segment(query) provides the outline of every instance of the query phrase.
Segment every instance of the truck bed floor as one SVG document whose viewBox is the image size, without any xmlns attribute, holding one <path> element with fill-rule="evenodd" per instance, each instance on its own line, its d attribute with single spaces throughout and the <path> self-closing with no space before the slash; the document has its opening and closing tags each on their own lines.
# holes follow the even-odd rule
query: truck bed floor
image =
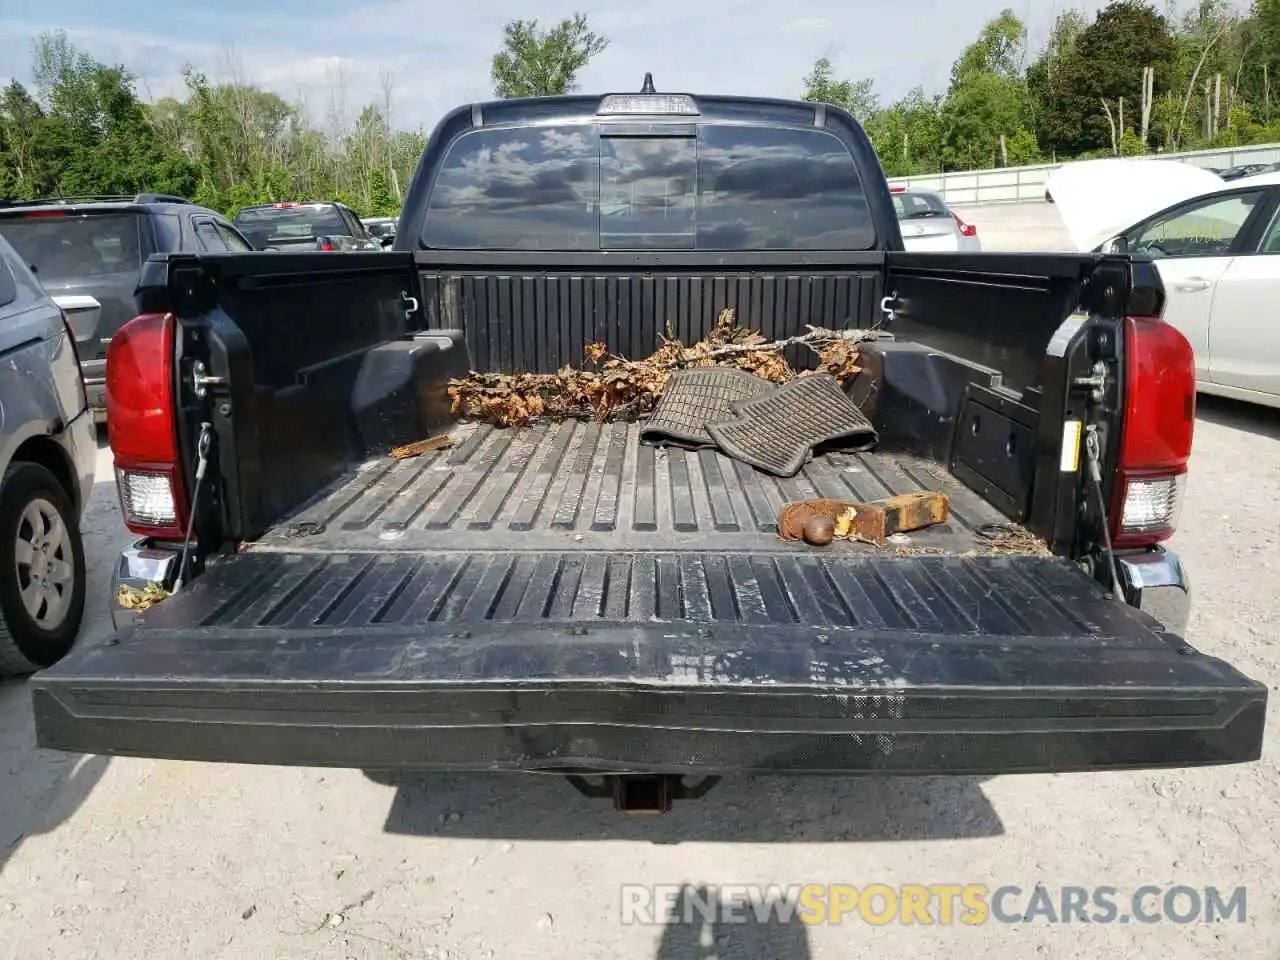
<svg viewBox="0 0 1280 960">
<path fill-rule="evenodd" d="M 521 429 L 500 429 L 471 423 L 454 429 L 455 447 L 401 462 L 385 457 L 369 461 L 267 533 L 250 550 L 299 552 L 538 551 L 753 552 L 813 553 L 815 548 L 776 539 L 776 513 L 785 502 L 817 497 L 867 501 L 919 490 L 938 490 L 951 497 L 951 522 L 911 535 L 911 545 L 930 553 L 961 554 L 975 549 L 974 528 L 1004 519 L 996 510 L 933 462 L 887 453 L 829 454 L 813 459 L 795 479 L 777 479 L 711 450 L 691 451 L 640 444 L 638 424 L 568 422 Z M 875 548 L 843 544 L 834 548 L 844 553 Z"/>
</svg>

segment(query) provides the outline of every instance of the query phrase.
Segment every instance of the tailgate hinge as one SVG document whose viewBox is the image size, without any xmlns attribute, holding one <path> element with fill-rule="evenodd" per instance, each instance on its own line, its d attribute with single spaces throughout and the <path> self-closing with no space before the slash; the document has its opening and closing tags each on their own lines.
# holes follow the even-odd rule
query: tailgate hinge
<svg viewBox="0 0 1280 960">
<path fill-rule="evenodd" d="M 1091 400 L 1095 403 L 1101 403 L 1105 397 L 1108 383 L 1108 366 L 1100 360 L 1094 363 L 1088 376 L 1082 376 L 1074 379 L 1073 384 L 1076 388 L 1089 389 L 1091 393 Z"/>
<path fill-rule="evenodd" d="M 200 360 L 196 360 L 192 366 L 192 381 L 193 392 L 196 398 L 201 399 L 206 398 L 210 387 L 222 386 L 226 384 L 226 378 L 219 376 L 208 375 L 206 364 Z"/>
</svg>

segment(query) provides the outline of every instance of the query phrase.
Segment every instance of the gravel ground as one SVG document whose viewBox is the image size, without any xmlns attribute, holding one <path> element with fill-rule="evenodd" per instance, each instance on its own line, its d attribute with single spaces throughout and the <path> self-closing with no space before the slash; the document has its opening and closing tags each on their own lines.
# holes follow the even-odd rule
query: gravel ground
<svg viewBox="0 0 1280 960">
<path fill-rule="evenodd" d="M 554 778 L 448 777 L 385 786 L 352 771 L 243 767 L 68 756 L 34 749 L 26 687 L 0 685 L 0 958 L 422 958 L 467 960 L 496 957 L 755 958 L 950 956 L 963 949 L 996 960 L 1053 957 L 1280 958 L 1280 777 L 1274 709 L 1263 760 L 1254 764 L 1186 771 L 904 780 L 725 780 L 709 797 L 656 820 L 623 819 Z M 621 925 L 619 884 L 875 883 L 1011 883 L 1023 887 L 1110 884 L 1126 893 L 1143 884 L 1248 887 L 1247 924 L 889 926 L 758 923 L 717 927 Z M 1280 528 L 1269 508 L 1280 499 L 1280 413 L 1203 398 L 1188 493 L 1176 546 L 1188 565 L 1196 590 L 1191 639 L 1204 652 L 1225 657 L 1275 690 L 1280 684 Z M 125 539 L 109 481 L 96 486 L 86 522 L 93 600 L 85 635 L 106 632 L 105 582 L 113 555 Z M 98 476 L 111 477 L 104 450 Z"/>
</svg>

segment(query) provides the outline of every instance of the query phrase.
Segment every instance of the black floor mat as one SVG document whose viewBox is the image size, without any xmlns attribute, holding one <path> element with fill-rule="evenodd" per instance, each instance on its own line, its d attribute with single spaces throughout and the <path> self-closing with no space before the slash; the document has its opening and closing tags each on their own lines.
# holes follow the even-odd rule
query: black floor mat
<svg viewBox="0 0 1280 960">
<path fill-rule="evenodd" d="M 677 371 L 670 376 L 654 411 L 641 430 L 641 440 L 650 443 L 673 443 L 689 447 L 710 447 L 716 444 L 706 429 L 706 424 L 733 418 L 732 404 L 762 397 L 774 392 L 778 388 L 771 382 L 743 370 L 717 367 L 701 367 Z"/>
<path fill-rule="evenodd" d="M 764 396 L 730 405 L 734 416 L 726 420 L 708 424 L 707 431 L 723 453 L 772 474 L 783 477 L 793 476 L 800 471 L 815 446 L 822 444 L 831 449 L 858 451 L 868 449 L 876 443 L 877 435 L 869 420 L 848 397 L 835 379 L 824 373 L 796 379 Z"/>
</svg>

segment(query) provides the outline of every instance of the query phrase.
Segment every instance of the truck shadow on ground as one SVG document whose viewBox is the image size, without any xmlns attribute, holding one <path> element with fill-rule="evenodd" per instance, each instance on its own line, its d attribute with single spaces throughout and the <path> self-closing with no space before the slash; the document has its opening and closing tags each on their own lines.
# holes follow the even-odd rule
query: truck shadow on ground
<svg viewBox="0 0 1280 960">
<path fill-rule="evenodd" d="M 1002 822 L 981 789 L 982 777 L 866 777 L 846 778 L 744 776 L 724 778 L 704 799 L 676 801 L 671 813 L 658 817 L 630 816 L 615 811 L 609 801 L 585 798 L 560 777 L 535 775 L 370 775 L 373 780 L 397 786 L 384 829 L 398 835 L 438 835 L 462 838 L 528 840 L 609 840 L 675 843 L 687 841 L 761 843 L 935 840 L 1001 836 Z"/>
<path fill-rule="evenodd" d="M 36 747 L 30 688 L 24 680 L 0 681 L 0 874 L 25 840 L 51 832 L 74 815 L 94 789 L 109 765 L 109 758 L 40 749 Z M 120 522 L 113 477 L 100 456 L 97 478 L 80 524 L 85 546 L 88 576 L 85 615 L 77 641 L 81 642 L 103 636 L 111 629 L 107 604 L 109 576 L 120 542 L 129 536 Z M 99 446 L 105 446 L 105 431 L 99 430 Z"/>
<path fill-rule="evenodd" d="M 1198 394 L 1196 411 L 1197 420 L 1247 432 L 1272 439 L 1280 439 L 1280 410 L 1250 403 L 1202 394 Z"/>
<path fill-rule="evenodd" d="M 72 816 L 89 795 L 107 768 L 109 760 L 105 757 L 64 753 L 34 748 L 30 693 L 25 681 L 0 682 L 0 851 L 0 873 L 25 840 L 51 832 Z"/>
<path fill-rule="evenodd" d="M 654 960 L 758 960 L 762 958 L 785 958 L 789 960 L 807 960 L 812 956 L 806 928 L 797 915 L 784 918 L 773 912 L 760 919 L 750 908 L 733 911 L 739 919 L 729 922 L 721 909 L 713 909 L 711 919 L 704 919 L 708 905 L 714 907 L 718 902 L 713 892 L 703 887 L 696 888 L 685 886 L 680 892 L 667 919 Z"/>
</svg>

